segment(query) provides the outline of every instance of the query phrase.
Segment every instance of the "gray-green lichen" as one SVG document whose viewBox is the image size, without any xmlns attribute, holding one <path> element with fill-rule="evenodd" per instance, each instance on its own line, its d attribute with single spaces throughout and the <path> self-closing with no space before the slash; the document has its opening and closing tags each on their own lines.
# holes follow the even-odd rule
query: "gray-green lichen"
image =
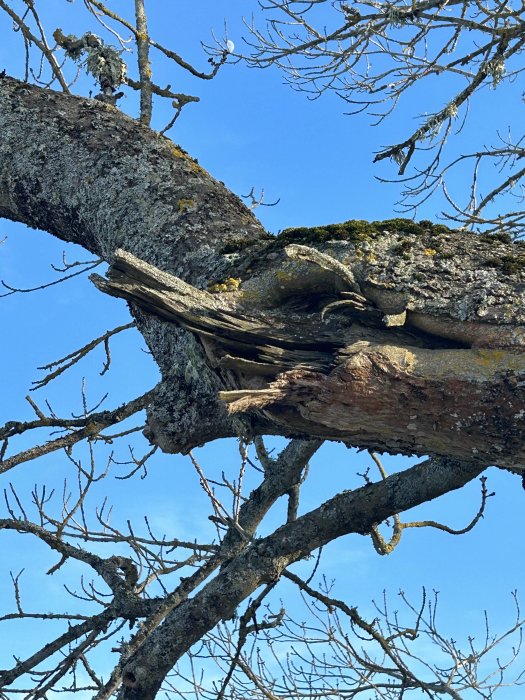
<svg viewBox="0 0 525 700">
<path fill-rule="evenodd" d="M 105 43 L 97 36 L 89 32 L 80 37 L 73 35 L 64 35 L 60 27 L 54 31 L 53 38 L 64 50 L 67 57 L 78 63 L 82 62 L 87 72 L 93 76 L 103 91 L 110 89 L 114 91 L 125 81 L 127 69 L 126 63 L 120 58 L 123 51 Z"/>
</svg>

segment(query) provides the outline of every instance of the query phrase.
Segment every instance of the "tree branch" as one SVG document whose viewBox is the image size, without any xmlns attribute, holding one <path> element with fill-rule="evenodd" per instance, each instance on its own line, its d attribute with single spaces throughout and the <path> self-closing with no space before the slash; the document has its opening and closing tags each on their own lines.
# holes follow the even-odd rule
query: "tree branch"
<svg viewBox="0 0 525 700">
<path fill-rule="evenodd" d="M 305 557 L 323 544 L 350 533 L 367 534 L 372 526 L 391 516 L 461 487 L 480 474 L 484 467 L 470 462 L 443 461 L 425 461 L 404 472 L 393 475 L 378 483 L 370 484 L 354 491 L 341 493 L 325 503 L 319 508 L 280 528 L 271 535 L 256 542 L 242 553 L 197 593 L 174 609 L 125 664 L 119 700 L 153 700 L 165 676 L 176 662 L 192 645 L 221 620 L 229 619 L 238 605 L 262 584 L 274 582 L 288 565 Z"/>
</svg>

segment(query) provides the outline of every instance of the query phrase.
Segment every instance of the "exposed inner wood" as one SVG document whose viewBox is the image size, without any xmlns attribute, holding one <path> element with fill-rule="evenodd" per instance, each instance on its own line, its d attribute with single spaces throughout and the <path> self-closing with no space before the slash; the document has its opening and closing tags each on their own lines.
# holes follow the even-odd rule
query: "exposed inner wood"
<svg viewBox="0 0 525 700">
<path fill-rule="evenodd" d="M 275 427 L 275 432 L 344 440 L 350 444 L 403 453 L 450 455 L 518 468 L 525 463 L 525 386 L 525 355 L 518 344 L 511 349 L 489 347 L 501 331 L 501 326 L 441 318 L 435 323 L 419 323 L 427 330 L 450 328 L 445 338 L 418 329 L 418 311 L 413 326 L 406 325 L 390 327 L 372 300 L 350 297 L 350 314 L 334 313 L 323 315 L 321 308 L 301 312 L 296 300 L 284 299 L 280 305 L 258 304 L 253 286 L 248 297 L 240 293 L 214 294 L 198 289 L 119 250 L 107 280 L 93 275 L 93 281 L 102 291 L 134 301 L 149 312 L 185 327 L 200 338 L 211 367 L 219 374 L 224 389 L 218 394 L 232 412 L 259 415 Z M 469 334 L 460 328 L 471 325 L 483 326 L 472 338 L 489 337 L 488 348 L 468 347 Z M 519 339 L 521 330 L 510 325 L 503 330 Z M 362 306 L 357 316 L 352 313 L 354 302 Z M 495 400 L 501 408 L 494 414 Z M 303 307 L 309 306 L 303 293 Z"/>
</svg>

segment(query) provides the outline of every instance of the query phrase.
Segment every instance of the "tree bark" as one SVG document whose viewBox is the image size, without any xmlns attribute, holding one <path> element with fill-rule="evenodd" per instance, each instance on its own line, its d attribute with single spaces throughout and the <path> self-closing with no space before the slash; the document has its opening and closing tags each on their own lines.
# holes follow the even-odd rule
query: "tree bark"
<svg viewBox="0 0 525 700">
<path fill-rule="evenodd" d="M 221 620 L 230 619 L 235 613 L 237 606 L 263 584 L 277 580 L 284 569 L 330 541 L 350 533 L 368 534 L 371 528 L 392 514 L 401 512 L 463 486 L 477 476 L 484 469 L 479 464 L 447 461 L 426 461 L 399 474 L 393 475 L 381 482 L 367 485 L 352 492 L 345 491 L 326 502 L 319 508 L 283 526 L 267 537 L 253 542 L 190 600 L 167 612 L 165 619 L 140 648 L 122 666 L 123 685 L 118 696 L 119 700 L 154 700 L 167 673 L 192 645 Z"/>
<path fill-rule="evenodd" d="M 322 319 L 322 311 L 304 312 L 289 309 L 290 294 L 300 310 L 308 306 L 309 291 L 297 301 L 299 291 L 290 285 L 285 292 L 273 288 L 271 280 L 279 280 L 287 264 L 278 256 L 275 270 L 250 277 L 250 292 L 234 291 L 213 294 L 196 289 L 122 251 L 117 252 L 107 281 L 95 275 L 91 277 L 101 290 L 136 302 L 149 312 L 185 327 L 200 337 L 210 363 L 229 390 L 219 393 L 233 411 L 245 412 L 270 421 L 270 432 L 334 439 L 375 450 L 411 454 L 431 454 L 518 469 L 525 463 L 524 392 L 525 355 L 519 346 L 511 346 L 507 339 L 519 338 L 519 325 L 493 325 L 447 318 L 438 315 L 430 317 L 427 325 L 443 323 L 442 337 L 422 332 L 416 327 L 404 325 L 392 328 L 362 326 L 366 319 L 382 323 L 377 306 L 366 307 L 355 317 L 356 304 L 352 303 L 350 320 L 332 314 Z M 309 278 L 307 268 L 295 271 L 300 286 Z M 464 347 L 482 339 L 488 347 Z M 497 339 L 496 330 L 505 349 L 491 347 Z M 331 261 L 320 258 L 321 264 L 332 265 Z"/>
<path fill-rule="evenodd" d="M 0 215 L 79 244 L 110 263 L 109 277 L 93 279 L 102 291 L 126 298 L 163 376 L 148 413 L 148 437 L 166 451 L 183 451 L 214 438 L 239 434 L 273 433 L 345 440 L 349 444 L 398 452 L 454 456 L 459 460 L 435 459 L 352 492 L 344 492 L 262 540 L 253 539 L 258 519 L 285 487 L 276 478 L 260 494 L 259 508 L 244 519 L 248 542 L 226 537 L 224 558 L 235 557 L 193 596 L 159 613 L 158 624 L 131 656 L 122 660 L 121 700 L 154 699 L 167 673 L 196 640 L 234 612 L 236 607 L 262 584 L 277 579 L 285 568 L 333 539 L 352 532 L 365 534 L 381 520 L 464 485 L 491 463 L 514 468 L 522 468 L 525 408 L 523 343 L 525 268 L 521 247 L 502 239 L 491 240 L 410 221 L 357 222 L 311 230 L 297 229 L 271 238 L 243 203 L 173 143 L 100 102 L 55 93 L 4 77 L 0 81 Z M 287 476 L 295 484 L 302 465 Z"/>
<path fill-rule="evenodd" d="M 109 282 L 96 281 L 102 289 L 129 299 L 139 326 L 163 375 L 148 414 L 148 437 L 166 451 L 183 451 L 214 438 L 240 434 L 272 433 L 337 438 L 354 445 L 393 452 L 446 455 L 520 469 L 523 463 L 524 425 L 525 254 L 522 247 L 507 240 L 451 231 L 442 226 L 399 220 L 383 222 L 354 222 L 321 228 L 288 230 L 277 238 L 269 236 L 244 204 L 169 140 L 143 127 L 111 106 L 42 89 L 6 77 L 0 80 L 0 215 L 78 243 L 114 265 Z M 153 266 L 140 269 L 140 260 Z M 115 259 L 116 249 L 127 251 Z"/>
<path fill-rule="evenodd" d="M 118 246 L 198 287 L 227 273 L 230 261 L 220 251 L 227 243 L 240 245 L 266 237 L 263 227 L 239 199 L 213 178 L 172 141 L 141 125 L 110 105 L 43 89 L 6 77 L 0 78 L 0 216 L 49 232 L 63 240 L 78 244 L 109 262 Z M 151 438 L 168 451 L 183 451 L 214 438 L 236 434 L 243 429 L 230 418 L 216 396 L 221 384 L 207 368 L 200 344 L 188 333 L 132 308 L 139 327 L 161 371 L 163 379 L 148 412 Z"/>
</svg>

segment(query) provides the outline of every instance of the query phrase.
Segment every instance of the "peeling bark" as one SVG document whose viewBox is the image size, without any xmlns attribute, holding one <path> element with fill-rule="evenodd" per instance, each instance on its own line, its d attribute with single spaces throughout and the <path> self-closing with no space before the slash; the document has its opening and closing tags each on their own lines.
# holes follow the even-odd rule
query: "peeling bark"
<svg viewBox="0 0 525 700">
<path fill-rule="evenodd" d="M 83 246 L 111 263 L 108 279 L 93 278 L 103 292 L 126 298 L 163 376 L 148 413 L 148 437 L 166 451 L 186 451 L 198 443 L 238 433 L 272 433 L 344 440 L 350 444 L 395 452 L 438 454 L 452 459 L 433 459 L 381 482 L 341 494 L 261 540 L 254 539 L 258 522 L 275 500 L 298 481 L 304 462 L 280 464 L 243 506 L 239 516 L 247 541 L 232 531 L 224 538 L 220 572 L 188 599 L 183 582 L 165 610 L 156 609 L 149 620 L 152 630 L 129 658 L 123 658 L 114 683 L 123 678 L 120 700 L 153 699 L 170 669 L 193 644 L 264 583 L 277 579 L 285 567 L 330 541 L 351 532 L 364 534 L 384 519 L 464 485 L 491 463 L 520 470 L 523 463 L 525 400 L 524 389 L 525 263 L 522 248 L 503 239 L 489 239 L 399 220 L 372 225 L 361 222 L 322 229 L 286 231 L 277 239 L 269 236 L 246 207 L 177 146 L 101 102 L 59 94 L 4 77 L 0 81 L 0 215 Z M 318 442 L 296 448 L 305 460 Z"/>
<path fill-rule="evenodd" d="M 348 440 L 353 444 L 387 450 L 475 457 L 518 469 L 522 461 L 523 428 L 522 355 L 525 333 L 525 253 L 522 247 L 507 241 L 453 232 L 441 226 L 398 220 L 286 231 L 277 239 L 269 236 L 243 203 L 172 142 L 133 121 L 110 105 L 44 90 L 9 78 L 0 79 L 0 214 L 81 245 L 111 262 L 119 247 L 201 292 L 199 300 L 193 295 L 191 314 L 180 308 L 160 311 L 150 294 L 154 285 L 138 293 L 136 288 L 112 292 L 126 296 L 163 377 L 148 412 L 148 437 L 166 451 L 183 451 L 217 437 L 258 432 L 311 435 Z M 219 393 L 230 404 L 230 414 L 218 397 Z M 466 391 L 471 403 L 461 401 Z M 161 279 L 161 297 L 167 288 Z"/>
<path fill-rule="evenodd" d="M 221 392 L 221 397 L 230 403 L 230 411 L 265 410 L 267 414 L 289 432 L 307 433 L 391 453 L 448 455 L 458 459 L 475 459 L 483 463 L 520 469 L 525 465 L 525 434 L 523 421 L 525 401 L 523 378 L 525 374 L 525 356 L 493 350 L 432 350 L 384 345 L 373 345 L 354 352 L 328 375 L 297 370 L 284 373 L 265 390 Z M 501 409 L 495 414 L 496 403 Z"/>
<path fill-rule="evenodd" d="M 277 281 L 282 270 L 282 259 L 270 275 L 265 271 L 262 286 L 273 305 L 261 304 L 262 292 L 257 293 L 253 277 L 250 292 L 209 294 L 150 266 L 125 252 L 118 250 L 107 281 L 95 275 L 91 277 L 102 291 L 134 301 L 148 311 L 183 326 L 200 337 L 210 363 L 225 388 L 219 395 L 232 412 L 241 412 L 269 422 L 268 432 L 329 438 L 376 450 L 409 454 L 431 454 L 519 469 L 525 464 L 525 354 L 519 344 L 506 348 L 509 338 L 519 341 L 521 331 L 518 325 L 493 325 L 434 316 L 434 325 L 445 335 L 452 324 L 454 337 L 443 338 L 421 332 L 417 327 L 364 327 L 366 318 L 379 325 L 383 314 L 365 297 L 344 297 L 352 312 L 359 306 L 358 317 L 342 318 L 334 314 L 290 312 L 288 305 L 271 294 L 267 277 Z M 485 338 L 488 348 L 465 347 L 466 342 Z M 297 279 L 302 286 L 308 279 L 308 270 L 303 270 Z M 489 347 L 498 335 L 505 350 Z M 461 347 L 449 347 L 461 337 Z M 319 259 L 322 264 L 337 269 L 332 263 Z M 284 297 L 293 293 L 289 285 Z M 303 305 L 307 305 L 308 297 L 303 295 Z"/>
</svg>

